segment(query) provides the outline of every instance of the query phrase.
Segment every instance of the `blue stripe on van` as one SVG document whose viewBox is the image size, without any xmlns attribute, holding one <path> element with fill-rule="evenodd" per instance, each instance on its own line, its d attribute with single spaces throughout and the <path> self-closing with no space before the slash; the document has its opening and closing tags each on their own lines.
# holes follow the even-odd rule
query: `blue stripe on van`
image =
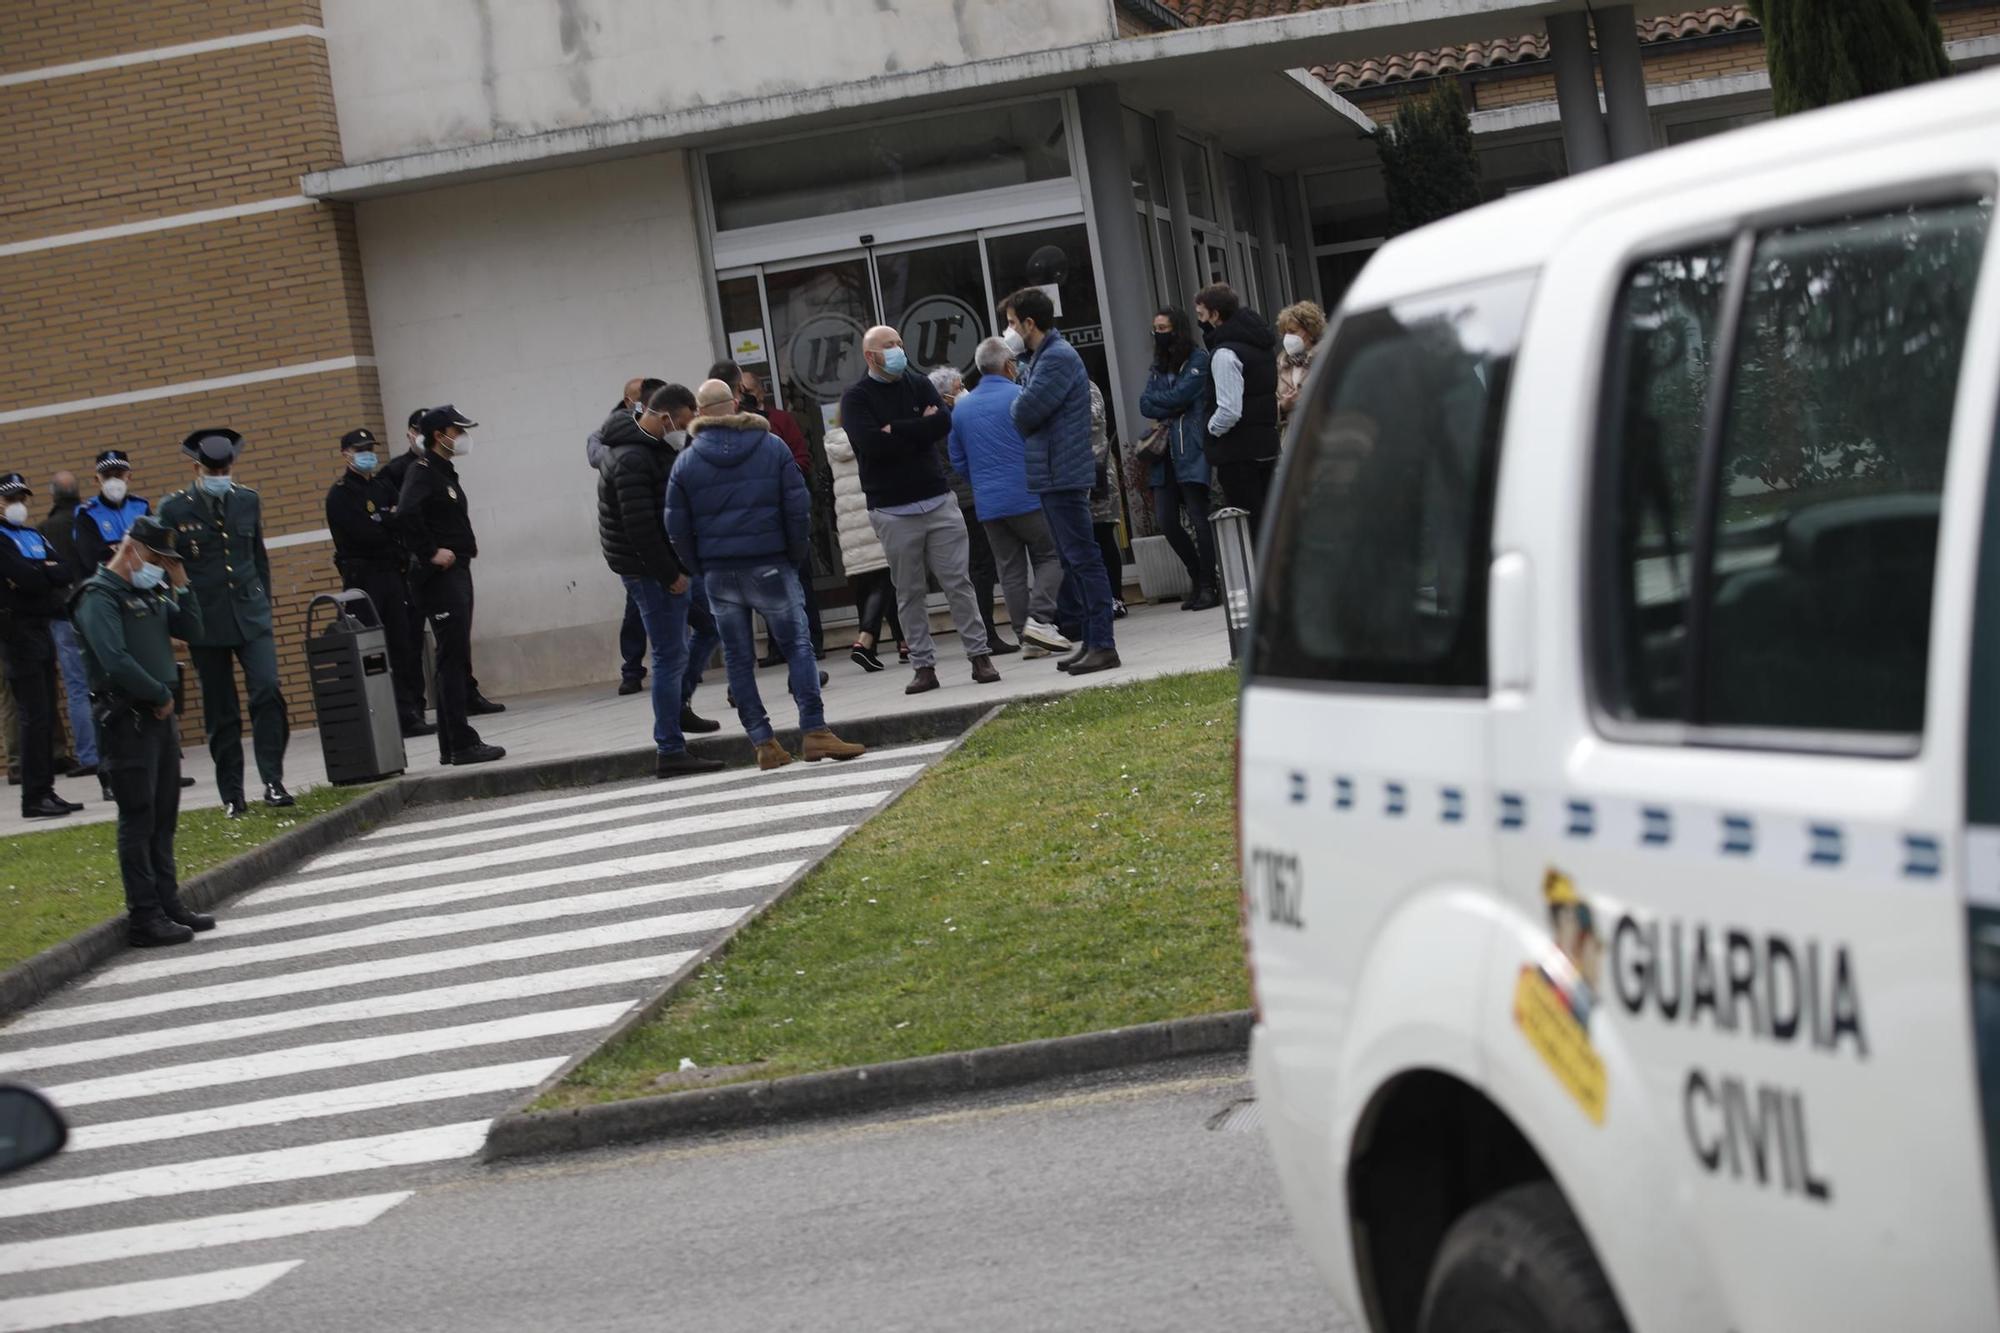
<svg viewBox="0 0 2000 1333">
<path fill-rule="evenodd" d="M 1942 849 L 1937 838 L 1926 835 L 1904 835 L 1905 858 L 1902 872 L 1905 876 L 1915 878 L 1936 878 L 1942 873 Z"/>
<path fill-rule="evenodd" d="M 1753 852 L 1755 843 L 1754 823 L 1750 817 L 1738 815 L 1724 815 L 1722 819 L 1723 841 L 1720 851 L 1723 855 L 1738 856 L 1748 856 Z"/>
<path fill-rule="evenodd" d="M 1353 779 L 1346 777 L 1335 777 L 1335 808 L 1339 810 L 1353 810 L 1355 803 L 1355 785 Z"/>
<path fill-rule="evenodd" d="M 1595 835 L 1595 812 L 1593 804 L 1589 801 L 1572 799 L 1568 803 L 1569 823 L 1566 830 L 1568 836 L 1580 838 L 1589 838 Z"/>
<path fill-rule="evenodd" d="M 1669 810 L 1658 807 L 1643 807 L 1642 812 L 1643 825 L 1641 839 L 1643 845 L 1657 847 L 1668 846 L 1672 840 L 1672 817 Z"/>
<path fill-rule="evenodd" d="M 1388 782 L 1385 786 L 1385 814 L 1392 817 L 1400 817 L 1407 812 L 1407 795 L 1404 783 Z"/>
<path fill-rule="evenodd" d="M 1454 787 L 1446 787 L 1441 790 L 1441 821 L 1447 823 L 1461 823 L 1464 819 L 1464 794 L 1461 789 Z"/>
<path fill-rule="evenodd" d="M 1811 844 L 1808 863 L 1818 866 L 1838 866 L 1844 861 L 1844 835 L 1840 827 L 1834 825 L 1814 824 L 1809 826 Z"/>
<path fill-rule="evenodd" d="M 1289 801 L 1294 804 L 1305 804 L 1308 798 L 1308 782 L 1306 773 L 1295 771 L 1289 774 Z"/>
<path fill-rule="evenodd" d="M 1510 793 L 1501 793 L 1499 798 L 1500 812 L 1500 826 L 1503 830 L 1517 831 L 1525 827 L 1527 819 L 1527 807 L 1525 799 L 1521 795 Z"/>
</svg>

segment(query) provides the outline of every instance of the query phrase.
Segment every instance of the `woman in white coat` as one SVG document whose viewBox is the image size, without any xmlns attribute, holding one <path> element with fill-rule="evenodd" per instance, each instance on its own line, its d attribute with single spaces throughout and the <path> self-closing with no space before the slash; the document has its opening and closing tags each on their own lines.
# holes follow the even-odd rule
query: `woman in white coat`
<svg viewBox="0 0 2000 1333">
<path fill-rule="evenodd" d="M 851 660 L 868 672 L 880 672 L 885 666 L 875 652 L 879 631 L 884 618 L 897 642 L 899 660 L 908 662 L 908 652 L 897 611 L 896 594 L 890 575 L 886 555 L 870 521 L 855 456 L 845 431 L 835 426 L 824 438 L 823 446 L 832 471 L 837 526 L 843 568 L 854 597 L 858 617 L 856 640 L 850 652 Z"/>
</svg>

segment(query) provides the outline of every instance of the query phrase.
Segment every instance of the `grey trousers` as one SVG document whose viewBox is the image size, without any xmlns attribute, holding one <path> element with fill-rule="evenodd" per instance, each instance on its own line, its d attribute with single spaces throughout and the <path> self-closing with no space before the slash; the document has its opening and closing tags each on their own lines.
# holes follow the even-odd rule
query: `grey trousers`
<svg viewBox="0 0 2000 1333">
<path fill-rule="evenodd" d="M 936 655 L 926 607 L 928 576 L 934 576 L 945 596 L 968 659 L 989 655 L 990 648 L 969 574 L 969 542 L 958 502 L 948 492 L 939 507 L 920 515 L 893 515 L 871 508 L 868 515 L 886 554 L 913 669 L 936 668 Z"/>
<path fill-rule="evenodd" d="M 1057 599 L 1063 575 L 1056 545 L 1041 511 L 984 521 L 983 526 L 994 555 L 1003 594 L 1017 637 L 1030 617 L 1053 626 L 1057 618 Z"/>
</svg>

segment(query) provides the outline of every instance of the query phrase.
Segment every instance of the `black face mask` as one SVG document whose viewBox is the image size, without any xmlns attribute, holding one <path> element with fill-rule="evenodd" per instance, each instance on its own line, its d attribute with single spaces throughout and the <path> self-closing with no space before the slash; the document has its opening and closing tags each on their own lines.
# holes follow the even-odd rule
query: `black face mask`
<svg viewBox="0 0 2000 1333">
<path fill-rule="evenodd" d="M 761 410 L 761 403 L 759 398 L 746 390 L 741 396 L 741 407 L 744 412 L 756 412 Z"/>
<path fill-rule="evenodd" d="M 1171 331 L 1160 331 L 1156 330 L 1153 334 L 1154 345 L 1159 354 L 1164 355 L 1170 352 L 1176 339 L 1175 333 Z"/>
</svg>

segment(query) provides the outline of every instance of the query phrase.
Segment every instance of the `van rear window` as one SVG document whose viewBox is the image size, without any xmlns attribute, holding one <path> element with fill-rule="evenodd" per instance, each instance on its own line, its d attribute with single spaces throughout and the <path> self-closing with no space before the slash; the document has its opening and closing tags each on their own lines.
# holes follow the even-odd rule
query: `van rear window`
<svg viewBox="0 0 2000 1333">
<path fill-rule="evenodd" d="M 1287 445 L 1255 617 L 1250 671 L 1261 678 L 1483 691 L 1487 680 L 1486 601 L 1494 481 L 1509 378 L 1532 288 L 1533 275 L 1518 275 L 1343 317 Z"/>
</svg>

